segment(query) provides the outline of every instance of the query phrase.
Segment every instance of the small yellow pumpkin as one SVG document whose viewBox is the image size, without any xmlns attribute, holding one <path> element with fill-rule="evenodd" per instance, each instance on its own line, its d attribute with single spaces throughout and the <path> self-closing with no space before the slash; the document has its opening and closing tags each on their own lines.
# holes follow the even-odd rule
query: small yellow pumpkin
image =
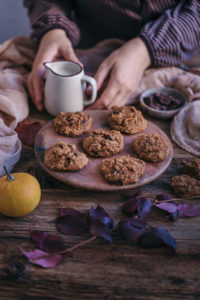
<svg viewBox="0 0 200 300">
<path fill-rule="evenodd" d="M 12 176 L 4 166 L 7 175 L 0 178 L 0 213 L 7 216 L 12 217 L 19 217 L 24 216 L 28 214 L 34 210 L 38 205 L 40 201 L 41 195 L 41 191 L 39 183 L 35 177 L 27 173 L 13 173 Z"/>
</svg>

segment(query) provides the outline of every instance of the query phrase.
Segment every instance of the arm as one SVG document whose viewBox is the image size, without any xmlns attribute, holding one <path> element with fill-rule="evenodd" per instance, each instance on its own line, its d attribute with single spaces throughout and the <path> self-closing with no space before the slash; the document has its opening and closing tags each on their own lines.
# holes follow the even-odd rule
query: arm
<svg viewBox="0 0 200 300">
<path fill-rule="evenodd" d="M 33 30 L 32 37 L 39 45 L 32 67 L 31 73 L 29 75 L 27 81 L 27 87 L 31 97 L 38 110 L 43 110 L 43 102 L 42 79 L 44 78 L 45 74 L 44 62 L 48 62 L 60 59 L 63 59 L 76 62 L 81 64 L 74 52 L 73 48 L 77 43 L 79 39 L 79 32 L 77 26 L 66 17 L 66 9 L 69 16 L 72 9 L 72 1 L 35 0 L 24 0 L 24 3 L 28 10 Z M 65 2 L 65 6 L 60 3 Z"/>
<path fill-rule="evenodd" d="M 154 66 L 170 66 L 179 64 L 182 61 L 187 58 L 187 54 L 196 48 L 200 46 L 200 0 L 186 0 L 179 2 L 181 3 L 165 12 L 158 19 L 147 23 L 143 28 L 139 37 L 131 40 L 123 46 L 111 54 L 99 67 L 95 76 L 98 88 L 102 86 L 103 82 L 109 74 L 110 78 L 106 88 L 98 100 L 93 104 L 91 108 L 96 109 L 105 108 L 109 108 L 115 105 L 124 105 L 130 96 L 134 94 L 145 70 L 151 65 Z"/>
<path fill-rule="evenodd" d="M 30 20 L 32 28 L 32 38 L 38 45 L 40 40 L 44 34 L 50 30 L 55 29 L 63 29 L 71 41 L 74 48 L 78 44 L 80 37 L 80 33 L 79 29 L 75 23 L 70 20 L 71 15 L 73 8 L 73 0 L 65 0 L 67 1 L 61 0 L 56 1 L 54 0 L 24 0 L 24 6 L 28 9 L 28 13 Z"/>
<path fill-rule="evenodd" d="M 165 11 L 157 20 L 149 22 L 144 26 L 141 32 L 140 37 L 144 42 L 150 54 L 151 58 L 151 62 L 152 66 L 166 66 L 177 65 L 187 59 L 187 55 L 192 52 L 195 48 L 200 47 L 200 0 L 186 0 L 184 1 L 180 1 L 178 5 Z"/>
</svg>

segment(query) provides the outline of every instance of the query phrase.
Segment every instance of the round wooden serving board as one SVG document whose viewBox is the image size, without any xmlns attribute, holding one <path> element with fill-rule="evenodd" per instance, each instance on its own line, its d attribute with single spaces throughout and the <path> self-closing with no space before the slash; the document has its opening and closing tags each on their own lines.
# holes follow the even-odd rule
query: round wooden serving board
<svg viewBox="0 0 200 300">
<path fill-rule="evenodd" d="M 66 137 L 56 133 L 52 121 L 50 121 L 40 129 L 36 137 L 35 144 L 35 154 L 40 164 L 45 171 L 58 180 L 76 187 L 90 190 L 107 191 L 114 191 L 138 188 L 139 187 L 152 181 L 159 177 L 168 167 L 172 159 L 173 153 L 172 145 L 165 133 L 162 130 L 152 123 L 148 121 L 148 125 L 145 131 L 141 132 L 150 134 L 156 132 L 163 136 L 170 144 L 170 154 L 163 162 L 155 163 L 149 163 L 147 161 L 144 174 L 137 183 L 123 186 L 115 184 L 110 184 L 105 181 L 100 171 L 100 166 L 103 158 L 89 158 L 89 162 L 87 166 L 81 170 L 75 172 L 65 171 L 55 171 L 50 169 L 44 165 L 44 151 L 52 145 L 60 141 L 62 141 L 71 144 L 76 144 L 78 149 L 84 152 L 81 145 L 83 138 L 88 134 L 86 133 L 79 137 Z M 101 110 L 87 110 L 88 115 L 92 116 L 94 120 L 91 130 L 98 129 L 109 129 L 109 126 L 107 122 L 107 117 L 108 111 Z M 119 155 L 129 154 L 134 157 L 138 157 L 133 152 L 132 142 L 141 133 L 133 135 L 128 135 L 124 134 L 124 149 Z"/>
</svg>

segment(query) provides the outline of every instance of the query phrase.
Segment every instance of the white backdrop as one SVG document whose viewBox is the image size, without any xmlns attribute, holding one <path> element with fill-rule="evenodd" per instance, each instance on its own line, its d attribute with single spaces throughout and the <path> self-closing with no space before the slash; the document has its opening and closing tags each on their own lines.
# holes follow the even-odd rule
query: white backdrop
<svg viewBox="0 0 200 300">
<path fill-rule="evenodd" d="M 14 36 L 23 35 L 29 36 L 30 32 L 30 28 L 29 21 L 27 15 L 26 9 L 23 6 L 23 0 L 0 0 L 0 43 Z"/>
</svg>

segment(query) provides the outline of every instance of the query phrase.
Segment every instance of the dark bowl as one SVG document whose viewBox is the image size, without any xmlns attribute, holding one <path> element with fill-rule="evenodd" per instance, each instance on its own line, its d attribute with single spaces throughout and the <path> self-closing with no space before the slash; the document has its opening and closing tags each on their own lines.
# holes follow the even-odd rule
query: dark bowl
<svg viewBox="0 0 200 300">
<path fill-rule="evenodd" d="M 162 119 L 169 119 L 173 118 L 174 115 L 178 113 L 180 109 L 182 109 L 185 104 L 186 104 L 187 100 L 184 94 L 180 92 L 180 91 L 173 88 L 163 87 L 165 88 L 155 88 L 149 89 L 144 92 L 140 95 L 140 97 L 139 101 L 141 109 L 150 116 Z M 172 110 L 162 110 L 156 109 L 151 107 L 145 103 L 144 99 L 150 95 L 156 93 L 161 93 L 164 95 L 169 95 L 177 98 L 181 100 L 182 102 L 182 106 L 176 109 Z"/>
</svg>

